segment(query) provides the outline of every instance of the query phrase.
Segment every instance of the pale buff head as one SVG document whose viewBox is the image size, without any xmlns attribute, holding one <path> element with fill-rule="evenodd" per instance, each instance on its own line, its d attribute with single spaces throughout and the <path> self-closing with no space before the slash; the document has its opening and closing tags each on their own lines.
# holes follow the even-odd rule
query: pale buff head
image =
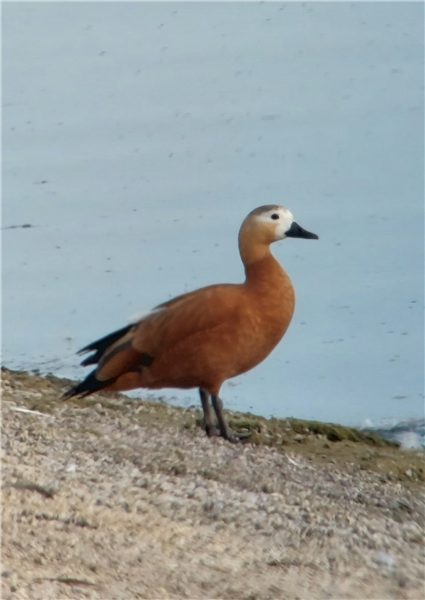
<svg viewBox="0 0 425 600">
<path fill-rule="evenodd" d="M 239 238 L 251 244 L 260 244 L 269 245 L 274 242 L 290 237 L 296 237 L 310 239 L 318 239 L 318 236 L 305 230 L 296 223 L 291 212 L 287 209 L 278 205 L 266 205 L 257 208 L 250 212 L 242 224 L 240 231 Z"/>
</svg>

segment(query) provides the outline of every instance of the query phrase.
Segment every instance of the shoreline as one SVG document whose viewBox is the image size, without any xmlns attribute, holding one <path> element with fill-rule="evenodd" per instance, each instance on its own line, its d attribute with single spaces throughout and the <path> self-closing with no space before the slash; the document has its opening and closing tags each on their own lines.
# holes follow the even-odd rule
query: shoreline
<svg viewBox="0 0 425 600">
<path fill-rule="evenodd" d="M 235 445 L 218 438 L 208 439 L 201 428 L 202 408 L 184 409 L 116 394 L 97 394 L 87 399 L 63 402 L 59 398 L 70 382 L 53 376 L 43 377 L 2 369 L 3 458 L 3 555 L 2 598 L 18 599 L 135 598 L 273 600 L 279 598 L 399 598 L 415 600 L 423 596 L 424 538 L 424 500 L 423 451 L 405 451 L 378 436 L 341 426 L 288 419 L 270 419 L 226 411 L 234 429 L 253 433 L 248 441 Z"/>
<path fill-rule="evenodd" d="M 393 481 L 409 483 L 425 483 L 425 469 L 422 463 L 425 453 L 425 448 L 402 450 L 399 442 L 385 438 L 375 431 L 319 421 L 290 418 L 270 418 L 229 410 L 225 410 L 230 426 L 239 433 L 250 434 L 248 439 L 241 441 L 241 445 L 250 444 L 272 447 L 282 452 L 288 450 L 317 461 L 321 464 L 329 460 L 341 466 L 377 472 L 387 481 Z M 57 377 L 53 374 L 37 375 L 24 371 L 16 371 L 2 367 L 2 378 L 12 378 L 12 385 L 19 387 L 32 386 L 40 396 L 24 396 L 23 401 L 26 408 L 50 414 L 58 407 L 68 405 L 85 409 L 99 405 L 101 409 L 126 412 L 144 406 L 149 407 L 148 415 L 145 410 L 139 424 L 162 429 L 170 426 L 188 433 L 203 434 L 202 410 L 200 406 L 187 408 L 169 405 L 164 400 L 143 399 L 142 395 L 133 398 L 121 393 L 98 393 L 83 399 L 75 397 L 63 403 L 60 397 L 66 389 L 76 383 L 70 379 Z M 4 390 L 4 399 L 7 399 L 8 390 Z"/>
</svg>

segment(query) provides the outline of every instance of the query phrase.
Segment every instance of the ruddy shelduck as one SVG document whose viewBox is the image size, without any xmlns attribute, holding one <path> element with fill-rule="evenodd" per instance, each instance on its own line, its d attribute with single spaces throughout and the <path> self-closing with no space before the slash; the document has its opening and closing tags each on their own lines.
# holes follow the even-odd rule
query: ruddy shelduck
<svg viewBox="0 0 425 600">
<path fill-rule="evenodd" d="M 157 389 L 164 388 L 199 388 L 204 415 L 205 429 L 208 436 L 219 435 L 233 443 L 240 439 L 228 426 L 223 413 L 223 405 L 219 397 L 220 389 L 225 381 L 248 371 L 263 361 L 276 346 L 286 332 L 294 313 L 295 293 L 289 277 L 271 253 L 270 244 L 289 237 L 295 238 L 318 239 L 318 236 L 305 230 L 295 222 L 290 211 L 279 205 L 266 205 L 255 209 L 243 221 L 239 234 L 239 249 L 246 275 L 245 283 L 212 285 L 177 297 L 158 306 L 150 313 L 139 320 L 83 348 L 79 353 L 94 352 L 80 364 L 97 366 L 86 379 L 67 392 L 65 399 L 77 395 L 84 397 L 98 391 L 123 391 L 139 388 Z M 217 418 L 219 428 L 215 428 L 210 403 L 210 399 Z"/>
</svg>

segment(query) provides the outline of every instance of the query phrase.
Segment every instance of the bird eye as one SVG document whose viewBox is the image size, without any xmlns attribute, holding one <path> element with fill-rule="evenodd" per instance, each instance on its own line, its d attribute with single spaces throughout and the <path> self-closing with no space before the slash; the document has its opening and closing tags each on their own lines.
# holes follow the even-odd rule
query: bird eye
<svg viewBox="0 0 425 600">
<path fill-rule="evenodd" d="M 279 215 L 275 213 L 271 215 L 271 218 L 275 220 L 279 219 Z"/>
</svg>

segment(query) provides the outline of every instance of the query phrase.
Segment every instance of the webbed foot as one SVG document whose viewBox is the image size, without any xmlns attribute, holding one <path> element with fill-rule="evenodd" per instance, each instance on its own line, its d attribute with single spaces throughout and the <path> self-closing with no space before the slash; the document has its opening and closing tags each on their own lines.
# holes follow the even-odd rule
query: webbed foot
<svg viewBox="0 0 425 600">
<path fill-rule="evenodd" d="M 239 443 L 243 440 L 247 439 L 251 437 L 251 433 L 246 433 L 240 434 L 229 428 L 227 428 L 226 431 L 221 432 L 221 436 L 227 441 L 231 443 Z"/>
<path fill-rule="evenodd" d="M 220 431 L 215 425 L 209 424 L 207 425 L 205 425 L 205 429 L 206 433 L 209 438 L 214 437 L 220 437 L 221 435 Z"/>
</svg>

